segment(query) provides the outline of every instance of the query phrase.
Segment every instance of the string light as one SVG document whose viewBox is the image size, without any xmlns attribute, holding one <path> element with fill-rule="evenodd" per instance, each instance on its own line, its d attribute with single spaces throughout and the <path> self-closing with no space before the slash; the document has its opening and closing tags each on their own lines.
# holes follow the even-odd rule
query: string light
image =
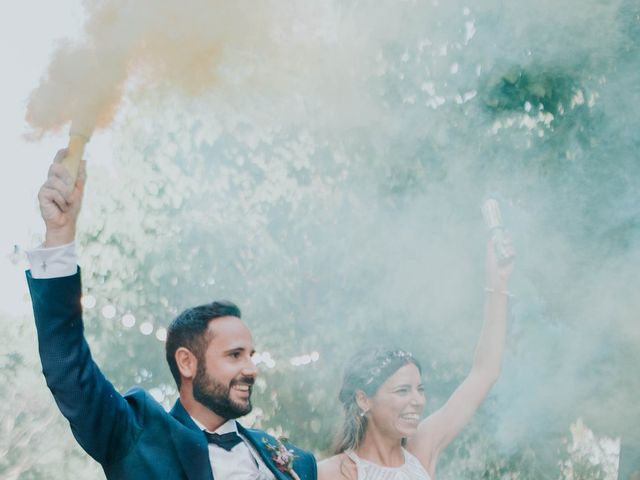
<svg viewBox="0 0 640 480">
<path fill-rule="evenodd" d="M 275 367 L 276 363 L 269 352 L 263 352 L 261 353 L 257 352 L 252 356 L 252 360 L 255 365 L 263 364 L 270 369 Z"/>
<path fill-rule="evenodd" d="M 95 307 L 96 303 L 96 298 L 92 295 L 89 294 L 82 296 L 81 301 L 82 306 L 87 309 L 91 309 Z"/>
<path fill-rule="evenodd" d="M 162 389 L 156 387 L 154 388 L 149 389 L 149 393 L 157 402 L 161 403 L 165 398 L 165 394 L 162 390 Z"/>
<path fill-rule="evenodd" d="M 153 327 L 152 323 L 147 321 L 147 322 L 142 323 L 139 328 L 141 333 L 144 335 L 150 335 L 153 331 Z"/>
<path fill-rule="evenodd" d="M 109 304 L 105 305 L 102 309 L 102 315 L 107 319 L 111 319 L 115 317 L 116 311 L 115 307 L 113 305 Z"/>
<path fill-rule="evenodd" d="M 148 336 L 154 333 L 157 340 L 162 342 L 166 342 L 167 336 L 167 329 L 162 327 L 155 329 L 153 323 L 149 321 L 145 321 L 139 325 L 139 330 L 142 335 Z M 313 351 L 310 353 L 289 358 L 289 362 L 292 366 L 297 367 L 305 366 L 319 361 L 320 355 L 318 351 Z M 252 360 L 255 365 L 263 365 L 268 369 L 276 368 L 277 362 L 268 351 L 254 353 Z M 129 329 L 136 325 L 137 320 L 134 314 L 129 312 L 121 316 L 120 322 L 124 328 Z M 97 300 L 95 296 L 88 294 L 81 298 L 82 306 L 87 309 L 93 309 L 97 304 Z M 115 306 L 111 304 L 107 304 L 101 310 L 102 315 L 107 319 L 111 319 L 115 317 L 117 310 Z"/>
<path fill-rule="evenodd" d="M 316 350 L 310 354 L 306 354 L 299 356 L 291 358 L 290 361 L 291 365 L 296 366 L 303 366 L 319 360 L 319 354 Z"/>
<path fill-rule="evenodd" d="M 158 340 L 162 342 L 165 342 L 167 337 L 167 332 L 166 328 L 162 327 L 156 330 L 156 334 L 155 335 Z"/>
<path fill-rule="evenodd" d="M 123 315 L 121 321 L 124 327 L 129 328 L 133 327 L 135 324 L 136 320 L 133 314 L 129 313 Z"/>
</svg>

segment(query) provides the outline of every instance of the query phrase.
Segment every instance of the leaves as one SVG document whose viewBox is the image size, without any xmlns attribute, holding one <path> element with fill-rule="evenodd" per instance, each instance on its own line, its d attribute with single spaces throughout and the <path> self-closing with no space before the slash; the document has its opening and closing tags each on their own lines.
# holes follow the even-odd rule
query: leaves
<svg viewBox="0 0 640 480">
<path fill-rule="evenodd" d="M 86 310 L 86 329 L 97 361 L 121 390 L 139 382 L 168 407 L 177 395 L 164 360 L 162 330 L 184 307 L 229 297 L 241 306 L 260 353 L 269 353 L 274 365 L 263 369 L 254 396 L 255 409 L 246 421 L 324 455 L 342 415 L 336 398 L 345 361 L 363 345 L 383 345 L 411 350 L 424 364 L 430 412 L 441 406 L 467 372 L 482 317 L 484 233 L 479 208 L 486 193 L 501 193 L 503 214 L 518 249 L 508 353 L 502 378 L 472 423 L 448 451 L 439 468 L 439 478 L 603 478 L 604 467 L 569 449 L 570 426 L 580 417 L 599 436 L 630 436 L 639 385 L 632 373 L 638 362 L 638 264 L 640 253 L 637 139 L 640 59 L 630 2 L 590 2 L 579 4 L 486 2 L 471 8 L 461 3 L 380 2 L 374 9 L 351 2 L 333 31 L 335 45 L 357 45 L 359 56 L 333 65 L 331 57 L 311 70 L 321 80 L 341 78 L 340 88 L 301 89 L 303 93 L 220 90 L 195 101 L 162 91 L 141 91 L 118 121 L 114 173 L 91 171 L 80 241 L 85 289 L 96 298 L 96 307 Z M 1 362 L 13 376 L 37 367 L 30 335 Z M 16 445 L 8 455 L 17 466 L 25 453 L 24 472 L 40 472 L 24 449 Z M 70 446 L 50 463 L 61 469 L 75 448 Z M 317 351 L 316 362 L 290 361 Z M 101 310 L 112 305 L 117 313 L 108 319 Z M 54 409 L 50 402 L 37 419 Z M 364 40 L 353 32 L 370 32 Z"/>
</svg>

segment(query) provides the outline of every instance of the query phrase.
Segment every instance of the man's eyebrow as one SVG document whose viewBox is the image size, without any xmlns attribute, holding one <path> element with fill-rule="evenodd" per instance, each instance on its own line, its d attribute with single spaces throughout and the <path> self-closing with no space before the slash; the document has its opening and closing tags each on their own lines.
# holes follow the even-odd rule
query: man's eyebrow
<svg viewBox="0 0 640 480">
<path fill-rule="evenodd" d="M 242 352 L 248 351 L 249 349 L 243 346 L 236 346 L 223 351 L 223 353 Z M 250 355 L 252 355 L 257 352 L 252 348 L 250 351 Z"/>
</svg>

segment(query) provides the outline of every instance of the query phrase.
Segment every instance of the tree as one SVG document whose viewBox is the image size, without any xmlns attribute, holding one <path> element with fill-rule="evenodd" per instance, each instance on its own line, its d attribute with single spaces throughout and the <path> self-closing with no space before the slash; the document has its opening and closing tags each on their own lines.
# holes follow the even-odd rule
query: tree
<svg viewBox="0 0 640 480">
<path fill-rule="evenodd" d="M 571 448 L 570 429 L 579 416 L 599 436 L 629 436 L 639 384 L 630 373 L 638 360 L 637 296 L 640 229 L 636 185 L 640 173 L 635 154 L 639 72 L 637 6 L 627 1 L 558 4 L 545 2 L 513 5 L 490 1 L 470 8 L 456 1 L 437 6 L 413 1 L 368 9 L 354 1 L 344 8 L 344 30 L 369 33 L 345 80 L 344 91 L 357 92 L 363 116 L 354 116 L 323 89 L 305 91 L 303 116 L 290 98 L 249 93 L 247 102 L 230 86 L 194 102 L 160 90 L 142 92 L 117 124 L 116 176 L 92 170 L 80 242 L 85 287 L 97 304 L 87 312 L 87 331 L 97 360 L 119 389 L 138 382 L 168 406 L 177 396 L 163 358 L 162 329 L 184 307 L 226 297 L 240 304 L 252 329 L 265 367 L 256 390 L 255 411 L 246 421 L 267 428 L 319 453 L 326 452 L 340 415 L 336 397 L 343 363 L 358 346 L 384 343 L 412 350 L 425 364 L 430 409 L 437 408 L 466 373 L 482 318 L 484 236 L 478 207 L 485 195 L 497 190 L 504 197 L 503 212 L 520 250 L 508 354 L 502 379 L 479 414 L 442 460 L 439 478 L 604 478 L 606 468 Z"/>
</svg>

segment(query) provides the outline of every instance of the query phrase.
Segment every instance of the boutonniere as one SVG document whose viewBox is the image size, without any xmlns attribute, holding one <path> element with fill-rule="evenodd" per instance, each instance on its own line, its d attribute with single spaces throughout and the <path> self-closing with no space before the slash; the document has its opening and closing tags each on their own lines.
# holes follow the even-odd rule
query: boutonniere
<svg viewBox="0 0 640 480">
<path fill-rule="evenodd" d="M 283 438 L 276 440 L 276 445 L 271 444 L 267 438 L 263 438 L 263 442 L 268 450 L 271 454 L 271 457 L 279 470 L 290 475 L 293 480 L 301 480 L 294 470 L 292 465 L 294 460 L 296 457 L 293 450 L 287 448 L 283 442 L 288 441 Z"/>
</svg>

